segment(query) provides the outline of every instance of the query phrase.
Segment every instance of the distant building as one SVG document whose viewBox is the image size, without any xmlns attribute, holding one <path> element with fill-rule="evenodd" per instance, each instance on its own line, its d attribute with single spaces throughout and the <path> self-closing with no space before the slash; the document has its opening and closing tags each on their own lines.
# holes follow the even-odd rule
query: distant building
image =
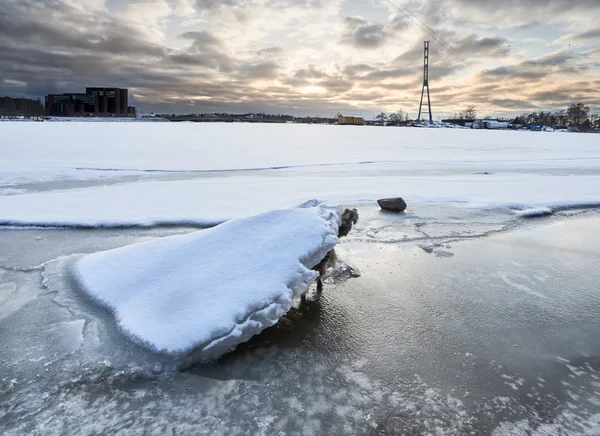
<svg viewBox="0 0 600 436">
<path fill-rule="evenodd" d="M 364 120 L 362 117 L 346 116 L 339 114 L 338 117 L 338 124 L 341 125 L 364 125 Z"/>
<path fill-rule="evenodd" d="M 40 117 L 44 115 L 44 108 L 39 99 L 35 100 L 24 98 L 0 97 L 0 118 L 27 118 Z"/>
<path fill-rule="evenodd" d="M 128 106 L 128 89 L 116 88 L 109 88 L 87 87 L 85 93 L 74 93 L 52 94 L 47 95 L 45 99 L 46 115 L 60 117 L 83 117 L 87 116 L 108 117 L 126 117 L 131 116 L 136 113 L 135 108 Z"/>
<path fill-rule="evenodd" d="M 477 120 L 473 121 L 472 128 L 475 129 L 488 129 L 492 130 L 501 129 L 508 129 L 509 124 L 508 122 L 493 120 L 489 120 L 483 119 L 485 120 Z"/>
<path fill-rule="evenodd" d="M 462 119 L 443 119 L 442 122 L 444 123 L 460 125 L 466 127 L 476 129 L 509 129 L 509 122 L 485 119 L 472 120 Z"/>
<path fill-rule="evenodd" d="M 468 127 L 472 127 L 473 121 L 474 120 L 468 120 L 463 118 L 461 119 L 454 118 L 451 118 L 447 119 L 442 119 L 442 123 L 453 124 Z"/>
</svg>

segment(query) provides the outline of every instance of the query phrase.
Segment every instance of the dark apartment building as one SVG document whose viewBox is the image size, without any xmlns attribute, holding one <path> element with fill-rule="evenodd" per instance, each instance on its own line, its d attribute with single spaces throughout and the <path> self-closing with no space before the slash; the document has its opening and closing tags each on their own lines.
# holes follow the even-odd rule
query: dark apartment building
<svg viewBox="0 0 600 436">
<path fill-rule="evenodd" d="M 122 117 L 135 116 L 135 108 L 128 106 L 128 89 L 116 88 L 92 87 L 87 87 L 85 93 L 75 93 L 53 94 L 47 95 L 45 101 L 46 115 L 61 117 L 82 117 L 87 116 L 110 117 Z"/>
<path fill-rule="evenodd" d="M 44 107 L 39 99 L 35 100 L 23 98 L 0 97 L 0 117 L 14 118 L 17 117 L 40 117 L 44 115 Z"/>
</svg>

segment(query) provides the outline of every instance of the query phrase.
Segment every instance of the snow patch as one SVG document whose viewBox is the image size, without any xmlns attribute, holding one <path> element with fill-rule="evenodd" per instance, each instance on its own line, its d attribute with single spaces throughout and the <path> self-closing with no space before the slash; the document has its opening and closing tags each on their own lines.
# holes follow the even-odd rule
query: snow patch
<svg viewBox="0 0 600 436">
<path fill-rule="evenodd" d="M 73 273 L 81 288 L 94 299 L 113 311 L 118 325 L 126 334 L 158 351 L 169 353 L 188 362 L 217 358 L 266 328 L 275 324 L 317 277 L 318 272 L 311 270 L 336 245 L 341 209 L 336 206 L 320 206 L 273 211 L 243 219 L 235 219 L 210 229 L 145 242 L 85 256 L 74 265 Z"/>
<path fill-rule="evenodd" d="M 554 211 L 547 207 L 538 207 L 534 208 L 529 208 L 521 210 L 514 210 L 515 214 L 521 217 L 528 218 L 544 216 L 550 215 L 554 213 Z"/>
</svg>

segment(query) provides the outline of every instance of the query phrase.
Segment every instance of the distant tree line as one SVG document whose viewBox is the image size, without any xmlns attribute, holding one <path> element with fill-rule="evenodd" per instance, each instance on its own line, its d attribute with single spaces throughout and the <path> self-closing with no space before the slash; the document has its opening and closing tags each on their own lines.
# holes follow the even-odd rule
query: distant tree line
<svg viewBox="0 0 600 436">
<path fill-rule="evenodd" d="M 554 127 L 562 127 L 575 126 L 584 129 L 600 129 L 600 114 L 590 114 L 590 107 L 580 103 L 570 105 L 568 109 L 551 112 L 551 111 L 546 112 L 544 111 L 534 112 L 516 117 L 513 121 L 514 124 L 531 125 L 542 125 Z"/>
<path fill-rule="evenodd" d="M 590 107 L 578 102 L 565 110 L 550 112 L 540 111 L 521 115 L 513 119 L 503 118 L 493 118 L 502 121 L 506 121 L 513 124 L 550 126 L 555 128 L 575 126 L 584 130 L 600 129 L 600 114 L 590 114 Z M 253 112 L 237 114 L 216 112 L 214 113 L 165 114 L 157 114 L 157 116 L 173 120 L 177 118 L 194 117 L 200 121 L 233 122 L 237 121 L 310 123 L 321 124 L 337 124 L 337 118 L 305 116 L 301 117 L 284 114 L 269 114 L 262 112 Z M 382 112 L 376 116 L 373 121 L 364 122 L 370 125 L 407 126 L 411 120 L 405 111 L 399 110 L 389 114 Z M 458 120 L 471 121 L 477 118 L 476 106 L 470 105 L 464 110 L 454 114 L 451 120 L 460 121 Z M 484 119 L 493 119 L 487 115 Z"/>
<path fill-rule="evenodd" d="M 156 116 L 172 120 L 187 118 L 193 118 L 199 121 L 232 122 L 240 121 L 241 122 L 249 121 L 266 122 L 277 122 L 281 123 L 288 122 L 303 123 L 326 124 L 333 124 L 337 123 L 337 118 L 306 116 L 296 116 L 284 114 L 269 114 L 261 112 L 253 112 L 236 114 L 234 113 L 222 113 L 216 112 L 214 113 L 201 113 L 179 114 L 157 114 Z"/>
<path fill-rule="evenodd" d="M 39 98 L 35 100 L 24 98 L 0 97 L 0 117 L 5 118 L 9 118 L 26 117 L 24 118 L 40 117 L 44 116 L 45 112 L 44 106 Z"/>
</svg>

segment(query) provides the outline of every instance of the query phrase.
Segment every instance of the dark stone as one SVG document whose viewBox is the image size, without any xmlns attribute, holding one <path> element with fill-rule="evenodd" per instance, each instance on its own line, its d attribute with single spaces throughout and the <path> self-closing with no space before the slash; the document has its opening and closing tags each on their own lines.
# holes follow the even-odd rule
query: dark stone
<svg viewBox="0 0 600 436">
<path fill-rule="evenodd" d="M 379 199 L 378 202 L 379 206 L 384 210 L 396 212 L 401 212 L 405 210 L 407 206 L 406 202 L 400 197 L 392 198 Z"/>
</svg>

